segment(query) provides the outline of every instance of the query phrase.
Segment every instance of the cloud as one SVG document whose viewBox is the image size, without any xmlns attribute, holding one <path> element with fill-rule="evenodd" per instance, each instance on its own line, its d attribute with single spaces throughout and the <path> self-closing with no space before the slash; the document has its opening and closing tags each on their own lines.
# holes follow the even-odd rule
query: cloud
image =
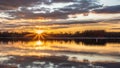
<svg viewBox="0 0 120 68">
<path fill-rule="evenodd" d="M 116 30 L 120 30 L 120 28 L 110 28 Z"/>
<path fill-rule="evenodd" d="M 17 7 L 22 6 L 29 5 L 39 0 L 1 0 L 0 3 L 0 5 L 12 7 Z"/>
<path fill-rule="evenodd" d="M 120 13 L 120 5 L 116 5 L 114 6 L 110 6 L 99 9 L 94 10 L 95 12 L 100 13 Z"/>
<path fill-rule="evenodd" d="M 1 2 L 0 0 L 0 5 L 1 3 L 2 7 L 0 7 L 1 8 L 5 10 L 6 9 L 13 10 L 13 8 L 15 8 L 14 11 L 9 11 L 5 12 L 8 13 L 17 18 L 27 18 L 32 19 L 42 17 L 54 19 L 65 19 L 67 18 L 69 14 L 73 14 L 80 13 L 89 12 L 89 10 L 94 9 L 100 7 L 101 7 L 101 6 L 98 1 L 94 0 L 28 0 L 30 1 L 26 0 L 13 0 L 5 1 L 7 0 L 2 0 Z M 49 4 L 45 2 L 50 2 L 50 4 Z"/>
<path fill-rule="evenodd" d="M 15 17 L 15 19 L 36 19 L 42 17 L 48 19 L 67 19 L 68 17 L 68 15 L 73 14 L 88 13 L 90 13 L 88 12 L 92 10 L 95 11 L 97 13 L 118 13 L 120 12 L 119 8 L 120 10 L 120 5 L 113 6 L 109 6 L 105 7 L 100 4 L 99 0 L 1 0 L 0 3 L 0 9 L 3 10 L 2 12 L 7 13 L 5 14 L 9 14 L 9 17 L 7 18 L 11 17 Z M 5 10 L 9 10 L 8 11 L 4 11 Z"/>
<path fill-rule="evenodd" d="M 72 2 L 76 0 L 54 0 L 54 2 Z M 77 1 L 77 0 L 76 1 Z"/>
<path fill-rule="evenodd" d="M 100 4 L 99 1 L 100 0 L 1 0 L 0 3 L 0 22 L 4 23 L 9 23 L 7 24 L 2 24 L 0 23 L 0 29 L 6 28 L 5 29 L 9 28 L 13 29 L 14 28 L 19 28 L 23 27 L 27 29 L 31 29 L 35 26 L 37 25 L 40 26 L 51 26 L 51 27 L 48 28 L 54 29 L 65 28 L 69 28 L 69 25 L 80 24 L 87 24 L 89 25 L 91 23 L 99 23 L 97 22 L 113 19 L 119 19 L 120 15 L 119 13 L 120 11 L 120 5 L 108 6 L 106 7 Z M 84 13 L 89 13 L 88 16 L 84 16 L 81 14 L 86 14 Z M 97 12 L 94 14 L 89 12 L 92 11 Z M 61 25 L 59 26 L 52 26 L 50 25 Z M 106 13 L 104 14 L 96 14 L 98 13 Z M 72 18 L 69 17 L 71 14 Z M 118 14 L 113 14 L 113 13 L 117 13 Z M 109 14 L 106 14 L 107 13 Z"/>
</svg>

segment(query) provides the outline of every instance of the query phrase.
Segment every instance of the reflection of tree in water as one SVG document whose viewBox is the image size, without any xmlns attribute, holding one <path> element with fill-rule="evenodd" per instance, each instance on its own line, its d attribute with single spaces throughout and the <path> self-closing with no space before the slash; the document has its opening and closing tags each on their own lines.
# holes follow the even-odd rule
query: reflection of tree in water
<svg viewBox="0 0 120 68">
<path fill-rule="evenodd" d="M 92 46 L 96 45 L 100 45 L 105 46 L 107 42 L 103 40 L 97 39 L 93 39 L 89 40 L 85 40 L 82 42 L 86 45 L 90 45 Z"/>
<path fill-rule="evenodd" d="M 92 46 L 101 45 L 99 46 L 104 46 L 108 43 L 118 43 L 119 44 L 120 43 L 120 39 L 77 39 L 69 40 L 64 39 L 60 40 L 43 40 L 39 41 L 41 40 L 35 41 L 36 42 L 34 44 L 38 45 L 42 44 L 46 42 L 51 42 L 52 43 L 57 42 L 63 44 L 61 43 L 66 43 L 70 44 L 74 42 L 74 43 L 79 45 L 79 44 L 83 43 L 81 44 Z M 5 43 L 3 44 L 8 44 L 10 42 L 14 43 L 17 42 L 21 41 L 22 42 L 34 42 L 34 41 L 26 40 L 27 41 L 23 40 L 1 40 L 0 42 Z"/>
</svg>

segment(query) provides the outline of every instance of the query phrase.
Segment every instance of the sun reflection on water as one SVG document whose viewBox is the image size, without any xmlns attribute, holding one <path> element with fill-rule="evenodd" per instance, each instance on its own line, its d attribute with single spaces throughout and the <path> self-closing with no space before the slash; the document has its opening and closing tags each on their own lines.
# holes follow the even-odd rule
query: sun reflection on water
<svg viewBox="0 0 120 68">
<path fill-rule="evenodd" d="M 42 41 L 38 40 L 37 42 L 36 40 L 36 45 L 42 45 L 44 43 Z"/>
</svg>

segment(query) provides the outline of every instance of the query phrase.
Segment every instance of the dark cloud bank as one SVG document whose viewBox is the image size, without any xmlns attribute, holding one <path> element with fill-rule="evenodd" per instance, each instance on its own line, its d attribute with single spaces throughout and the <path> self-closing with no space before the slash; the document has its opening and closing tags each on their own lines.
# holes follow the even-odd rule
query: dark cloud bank
<svg viewBox="0 0 120 68">
<path fill-rule="evenodd" d="M 17 11 L 8 11 L 6 12 L 15 16 L 17 17 L 15 18 L 33 18 L 31 19 L 39 17 L 56 18 L 61 18 L 59 19 L 64 18 L 62 19 L 67 18 L 67 15 L 70 14 L 81 13 L 85 12 L 89 12 L 89 10 L 96 8 L 101 7 L 101 6 L 98 1 L 94 0 L 1 0 L 0 3 L 0 9 L 3 10 L 13 10 L 13 9 Z M 74 3 L 69 5 L 68 5 L 61 8 L 56 8 L 52 9 L 53 11 L 54 12 L 49 12 L 50 9 L 46 7 L 42 7 L 35 9 L 26 9 L 29 7 L 31 8 L 35 5 L 41 5 L 41 3 L 44 3 L 44 5 L 52 5 L 54 3 L 64 3 L 62 4 L 67 3 Z M 46 13 L 33 13 L 37 11 L 43 11 Z"/>
<path fill-rule="evenodd" d="M 0 3 L 0 10 L 3 10 L 3 12 L 8 13 L 12 16 L 16 16 L 14 17 L 18 19 L 20 18 L 25 19 L 35 19 L 39 17 L 42 17 L 56 19 L 64 19 L 68 18 L 69 13 L 70 14 L 85 13 L 90 11 L 91 10 L 96 12 L 97 13 L 119 13 L 120 11 L 120 5 L 112 6 L 104 7 L 104 6 L 100 4 L 99 0 L 1 0 Z M 45 7 L 35 8 L 36 5 L 39 5 L 40 6 L 43 2 L 45 6 L 51 6 L 54 2 L 54 4 L 61 3 L 65 4 L 66 3 L 72 3 L 72 4 L 65 6 L 61 8 L 53 8 L 51 13 L 50 11 L 51 9 L 47 7 Z M 15 10 L 13 11 L 9 11 L 10 10 Z M 35 12 L 39 12 L 40 13 L 35 13 Z M 32 9 L 28 9 L 28 7 L 30 8 Z M 7 11 L 5 11 L 6 9 Z M 42 13 L 43 12 L 45 13 Z"/>
<path fill-rule="evenodd" d="M 114 6 L 110 6 L 99 9 L 94 10 L 95 12 L 100 13 L 120 13 L 120 5 L 116 5 Z"/>
</svg>

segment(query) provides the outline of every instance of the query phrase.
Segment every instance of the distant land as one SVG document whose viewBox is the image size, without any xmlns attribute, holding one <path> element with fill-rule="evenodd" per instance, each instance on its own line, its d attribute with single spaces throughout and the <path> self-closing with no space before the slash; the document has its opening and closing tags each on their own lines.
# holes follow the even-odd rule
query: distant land
<svg viewBox="0 0 120 68">
<path fill-rule="evenodd" d="M 73 33 L 75 34 L 67 33 L 61 33 L 63 32 L 59 33 L 54 34 L 56 33 L 42 33 L 41 35 L 48 37 L 74 37 L 75 38 L 76 37 L 83 38 L 87 37 L 85 38 L 96 37 L 103 38 L 107 37 L 111 38 L 109 37 L 116 38 L 120 37 L 120 32 L 107 32 L 103 30 L 87 30 L 83 32 L 82 33 L 78 32 Z M 14 32 L 0 32 L 0 37 L 3 38 L 16 37 L 23 37 L 27 38 L 34 37 L 34 35 L 37 35 L 37 33 L 25 32 L 20 33 Z M 30 34 L 33 34 L 33 36 L 32 35 L 30 36 L 25 36 Z"/>
<path fill-rule="evenodd" d="M 36 35 L 37 37 L 38 35 L 39 38 L 36 38 L 36 40 L 41 39 L 43 39 L 44 38 L 41 38 L 42 37 L 44 37 L 45 40 L 46 39 L 64 39 L 62 40 L 67 39 L 80 39 L 78 40 L 83 39 L 107 39 L 105 40 L 110 39 L 117 39 L 115 40 L 119 39 L 120 41 L 120 32 L 107 32 L 103 30 L 88 30 L 81 33 L 79 32 L 73 33 L 75 34 L 67 33 L 56 33 L 58 34 L 51 33 L 44 33 L 40 34 L 40 36 L 41 36 L 40 38 L 39 36 L 39 34 L 27 32 L 20 33 L 14 32 L 11 33 L 7 32 L 0 32 L 0 39 L 5 40 L 9 39 L 10 40 L 14 39 L 15 40 L 30 40 L 34 38 Z"/>
</svg>

